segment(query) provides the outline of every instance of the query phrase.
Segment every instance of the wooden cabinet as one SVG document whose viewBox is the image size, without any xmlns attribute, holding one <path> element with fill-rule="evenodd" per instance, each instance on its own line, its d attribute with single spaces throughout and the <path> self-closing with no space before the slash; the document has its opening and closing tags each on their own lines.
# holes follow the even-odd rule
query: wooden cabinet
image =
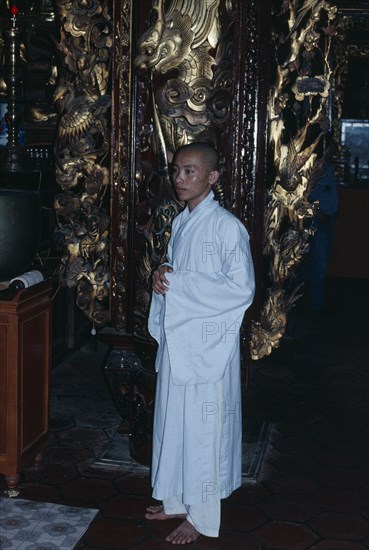
<svg viewBox="0 0 369 550">
<path fill-rule="evenodd" d="M 51 304 L 52 282 L 43 282 L 20 292 L 10 301 L 0 301 L 0 473 L 4 474 L 9 488 L 17 485 L 22 468 L 29 466 L 40 458 L 42 449 L 46 441 L 49 427 L 49 382 L 51 327 Z"/>
</svg>

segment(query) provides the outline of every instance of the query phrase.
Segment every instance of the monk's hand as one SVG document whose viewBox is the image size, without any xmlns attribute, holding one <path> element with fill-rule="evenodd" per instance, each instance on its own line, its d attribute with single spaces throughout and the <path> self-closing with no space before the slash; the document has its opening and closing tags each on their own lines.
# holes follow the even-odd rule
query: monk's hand
<svg viewBox="0 0 369 550">
<path fill-rule="evenodd" d="M 173 268 L 167 265 L 161 265 L 153 272 L 152 279 L 153 282 L 152 287 L 155 293 L 164 295 L 168 290 L 169 282 L 164 273 L 170 272 L 168 273 L 173 272 Z"/>
</svg>

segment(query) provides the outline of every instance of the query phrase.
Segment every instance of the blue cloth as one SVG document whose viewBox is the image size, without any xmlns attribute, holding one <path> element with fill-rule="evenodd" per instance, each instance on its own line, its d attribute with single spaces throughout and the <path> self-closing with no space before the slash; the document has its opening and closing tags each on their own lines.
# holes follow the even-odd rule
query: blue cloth
<svg viewBox="0 0 369 550">
<path fill-rule="evenodd" d="M 338 208 L 338 204 L 337 183 L 335 173 L 335 165 L 329 160 L 325 165 L 321 178 L 315 187 L 310 197 L 310 201 L 319 201 L 319 213 L 329 216 L 334 216 L 337 212 Z"/>
<path fill-rule="evenodd" d="M 325 166 L 324 170 L 320 179 L 313 191 L 310 197 L 310 201 L 319 201 L 319 210 L 315 218 L 313 223 L 316 228 L 316 232 L 311 242 L 308 263 L 302 268 L 301 278 L 307 283 L 310 302 L 313 310 L 318 311 L 325 308 L 324 277 L 328 264 L 333 238 L 334 217 L 338 210 L 338 203 L 337 183 L 335 173 L 335 165 L 329 160 Z"/>
</svg>

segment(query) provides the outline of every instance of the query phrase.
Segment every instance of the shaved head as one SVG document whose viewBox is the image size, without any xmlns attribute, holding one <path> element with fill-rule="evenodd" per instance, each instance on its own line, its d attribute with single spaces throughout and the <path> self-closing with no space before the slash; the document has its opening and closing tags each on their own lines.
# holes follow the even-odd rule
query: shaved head
<svg viewBox="0 0 369 550">
<path fill-rule="evenodd" d="M 203 155 L 204 162 L 207 166 L 210 171 L 219 171 L 219 157 L 217 152 L 213 146 L 209 143 L 205 142 L 192 142 L 178 148 L 173 159 L 173 163 L 175 163 L 175 159 L 179 152 L 197 152 Z"/>
</svg>

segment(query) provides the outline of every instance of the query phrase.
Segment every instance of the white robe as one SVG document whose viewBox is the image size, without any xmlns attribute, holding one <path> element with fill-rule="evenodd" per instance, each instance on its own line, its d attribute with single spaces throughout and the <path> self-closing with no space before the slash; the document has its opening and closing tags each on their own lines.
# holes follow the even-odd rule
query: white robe
<svg viewBox="0 0 369 550">
<path fill-rule="evenodd" d="M 214 493 L 223 499 L 241 484 L 242 451 L 241 446 L 242 427 L 241 422 L 240 367 L 239 330 L 246 310 L 252 302 L 254 291 L 254 276 L 247 231 L 238 219 L 219 205 L 212 192 L 190 212 L 188 207 L 175 218 L 168 247 L 168 264 L 173 267 L 173 273 L 165 273 L 171 284 L 165 296 L 153 293 L 149 317 L 149 331 L 159 344 L 156 361 L 156 369 L 158 373 L 155 405 L 152 472 L 153 495 L 158 501 L 180 495 L 185 505 L 203 502 Z"/>
</svg>

